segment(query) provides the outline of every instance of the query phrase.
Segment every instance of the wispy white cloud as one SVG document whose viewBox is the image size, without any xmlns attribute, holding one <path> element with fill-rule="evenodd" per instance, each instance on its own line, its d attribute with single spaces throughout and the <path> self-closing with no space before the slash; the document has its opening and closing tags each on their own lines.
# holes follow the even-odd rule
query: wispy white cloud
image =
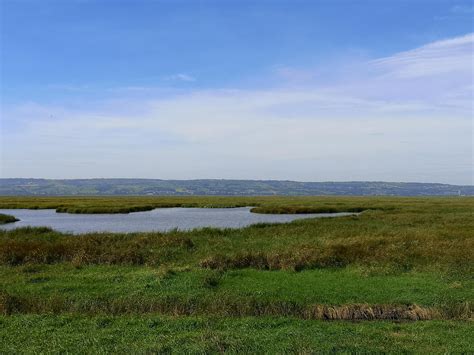
<svg viewBox="0 0 474 355">
<path fill-rule="evenodd" d="M 179 74 L 175 74 L 168 76 L 165 77 L 165 80 L 178 81 L 188 82 L 192 82 L 196 81 L 196 78 L 190 75 L 183 73 L 177 73 Z"/>
<path fill-rule="evenodd" d="M 473 55 L 474 45 L 474 32 L 464 36 L 451 39 L 443 40 L 431 43 L 416 49 L 400 53 L 390 57 L 378 59 L 371 62 L 376 68 L 381 70 L 384 75 L 402 78 L 413 78 L 431 76 L 449 73 L 460 72 L 465 75 L 472 76 Z"/>
</svg>

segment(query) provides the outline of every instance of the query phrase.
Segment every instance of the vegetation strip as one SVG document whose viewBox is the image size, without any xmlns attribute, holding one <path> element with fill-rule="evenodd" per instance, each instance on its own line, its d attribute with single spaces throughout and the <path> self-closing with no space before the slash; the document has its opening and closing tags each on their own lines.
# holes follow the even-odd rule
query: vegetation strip
<svg viewBox="0 0 474 355">
<path fill-rule="evenodd" d="M 13 223 L 19 220 L 13 216 L 5 214 L 1 214 L 0 212 L 0 225 L 2 224 Z"/>
<path fill-rule="evenodd" d="M 77 266 L 95 264 L 140 265 L 159 265 L 169 263 L 200 266 L 204 268 L 228 270 L 229 269 L 252 268 L 267 270 L 298 270 L 331 267 L 344 267 L 351 264 L 370 265 L 387 265 L 404 270 L 432 263 L 469 271 L 473 269 L 474 239 L 459 232 L 455 240 L 450 240 L 429 232 L 414 231 L 416 238 L 408 234 L 393 231 L 381 225 L 370 234 L 346 238 L 344 234 L 352 234 L 360 223 L 358 216 L 351 216 L 332 221 L 301 221 L 284 226 L 262 224 L 236 230 L 205 228 L 187 232 L 173 231 L 166 233 L 133 233 L 129 234 L 95 233 L 80 235 L 63 234 L 44 227 L 28 227 L 0 232 L 0 265 L 19 265 L 27 263 L 40 263 L 49 264 L 69 262 Z M 340 238 L 318 238 L 316 243 L 312 240 L 312 225 L 318 230 L 340 233 Z M 277 234 L 277 241 L 272 237 Z"/>
<path fill-rule="evenodd" d="M 197 299 L 185 299 L 167 298 L 160 300 L 147 300 L 120 298 L 114 299 L 91 298 L 82 303 L 58 295 L 45 299 L 9 295 L 4 291 L 0 295 L 0 314 L 4 315 L 37 313 L 42 314 L 59 314 L 64 313 L 120 315 L 125 314 L 144 314 L 148 313 L 179 316 L 206 315 L 233 317 L 256 316 L 290 316 L 304 319 L 327 320 L 405 320 L 409 321 L 451 319 L 473 319 L 473 306 L 467 302 L 444 308 L 422 307 L 415 304 L 411 305 L 381 305 L 353 304 L 336 306 L 332 305 L 302 305 L 292 302 L 277 302 L 259 301 L 251 298 L 237 302 L 228 299 L 214 300 L 210 302 L 203 302 Z"/>
<path fill-rule="evenodd" d="M 369 209 L 389 209 L 394 207 L 380 205 L 377 200 L 368 198 L 363 199 L 350 197 L 339 197 L 335 198 L 319 197 L 315 205 L 315 198 L 303 197 L 222 197 L 217 196 L 183 197 L 157 197 L 135 196 L 126 197 L 120 196 L 106 197 L 20 197 L 0 196 L 0 209 L 9 209 L 23 208 L 30 209 L 54 209 L 60 213 L 90 214 L 111 213 L 126 213 L 148 211 L 157 208 L 190 207 L 215 208 L 232 208 L 253 206 L 251 211 L 255 213 L 282 214 L 323 213 L 348 212 L 359 212 Z"/>
</svg>

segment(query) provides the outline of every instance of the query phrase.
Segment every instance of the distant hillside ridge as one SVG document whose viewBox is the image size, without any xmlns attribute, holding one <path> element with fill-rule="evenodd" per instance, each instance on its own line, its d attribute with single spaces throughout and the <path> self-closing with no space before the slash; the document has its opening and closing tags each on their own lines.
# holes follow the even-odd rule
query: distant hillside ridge
<svg viewBox="0 0 474 355">
<path fill-rule="evenodd" d="M 9 196 L 19 195 L 26 196 L 60 196 L 89 195 L 139 195 L 160 196 L 211 195 L 236 196 L 266 196 L 279 195 L 294 196 L 329 195 L 369 196 L 474 196 L 474 185 L 454 185 L 435 183 L 375 182 L 356 181 L 352 182 L 305 182 L 274 180 L 231 180 L 221 179 L 178 180 L 144 179 L 42 179 L 20 178 L 2 178 L 0 182 L 0 195 Z"/>
</svg>

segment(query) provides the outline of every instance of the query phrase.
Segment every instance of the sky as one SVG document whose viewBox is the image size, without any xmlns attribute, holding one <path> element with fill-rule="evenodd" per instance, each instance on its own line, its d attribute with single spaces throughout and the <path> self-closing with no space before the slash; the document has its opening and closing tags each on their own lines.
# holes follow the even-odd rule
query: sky
<svg viewBox="0 0 474 355">
<path fill-rule="evenodd" d="M 72 178 L 261 179 L 309 181 L 393 181 L 473 184 L 473 170 L 474 6 L 472 1 L 449 0 L 290 0 L 163 1 L 157 0 L 0 0 L 1 23 L 0 40 L 1 77 L 0 128 L 0 177 Z"/>
</svg>

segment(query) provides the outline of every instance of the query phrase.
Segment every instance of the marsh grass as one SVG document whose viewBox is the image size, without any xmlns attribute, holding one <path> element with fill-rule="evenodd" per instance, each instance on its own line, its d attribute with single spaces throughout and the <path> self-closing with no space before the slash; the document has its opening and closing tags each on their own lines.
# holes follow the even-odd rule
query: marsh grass
<svg viewBox="0 0 474 355">
<path fill-rule="evenodd" d="M 19 219 L 18 219 L 13 216 L 5 214 L 1 214 L 0 212 L 0 225 L 2 224 L 13 223 L 17 221 L 19 221 Z"/>
<path fill-rule="evenodd" d="M 143 205 L 139 206 L 115 207 L 66 207 L 64 206 L 56 208 L 56 212 L 59 213 L 86 214 L 125 214 L 135 212 L 147 211 L 155 209 L 156 207 L 149 205 Z M 178 207 L 176 206 L 165 206 L 168 207 Z"/>
<path fill-rule="evenodd" d="M 185 319 L 183 327 L 192 327 L 187 322 L 196 317 L 209 317 L 226 323 L 227 330 L 215 331 L 201 324 L 192 339 L 200 343 L 199 351 L 263 351 L 279 341 L 282 330 L 288 325 L 288 342 L 285 349 L 298 348 L 302 353 L 322 349 L 311 342 L 317 339 L 311 329 L 321 320 L 339 330 L 330 347 L 325 341 L 321 346 L 328 351 L 419 350 L 426 352 L 442 349 L 469 352 L 469 343 L 462 339 L 472 338 L 474 251 L 474 198 L 307 198 L 200 198 L 2 198 L 0 204 L 2 208 L 60 208 L 67 212 L 131 211 L 135 208 L 174 206 L 224 207 L 255 206 L 265 213 L 290 213 L 349 211 L 365 210 L 361 214 L 338 218 L 300 220 L 285 224 L 263 223 L 240 229 L 203 228 L 190 231 L 173 230 L 166 233 L 93 233 L 78 235 L 57 232 L 48 228 L 20 228 L 8 231 L 0 230 L 0 314 L 0 326 L 9 327 L 7 332 L 0 330 L 0 338 L 10 350 L 19 349 L 15 344 L 32 344 L 31 331 L 40 337 L 40 326 L 47 317 L 58 322 L 68 315 L 84 334 L 113 330 L 94 349 L 109 349 L 103 345 L 120 342 L 124 333 L 131 332 L 130 339 L 138 339 L 146 329 L 161 329 L 163 316 Z M 367 331 L 372 330 L 377 341 L 364 348 L 339 345 L 352 328 L 351 344 L 367 337 Z M 258 324 L 254 346 L 247 346 L 250 326 L 243 326 L 236 332 L 233 327 L 252 316 L 252 324 Z M 183 350 L 185 342 L 166 343 L 160 348 L 152 339 L 147 350 L 169 351 L 173 346 Z M 57 340 L 64 352 L 67 337 L 78 334 L 75 328 L 65 330 Z M 127 323 L 126 319 L 145 319 L 158 316 L 145 324 Z M 179 339 L 181 328 L 170 331 L 167 339 Z M 406 328 L 421 332 L 413 339 L 402 331 Z M 32 319 L 28 334 L 21 326 L 24 319 Z M 389 339 L 398 346 L 376 347 Z M 422 337 L 432 341 L 416 347 Z M 31 348 L 40 352 L 47 350 L 44 345 Z M 264 335 L 257 330 L 271 324 Z M 145 340 L 140 340 L 136 349 L 143 349 Z M 255 345 L 267 342 L 265 348 Z M 302 343 L 293 335 L 300 334 Z M 338 326 L 339 319 L 347 322 Z M 63 328 L 55 325 L 55 332 Z"/>
<path fill-rule="evenodd" d="M 443 232 L 433 233 L 416 230 L 411 233 L 396 233 L 385 228 L 373 231 L 367 230 L 365 235 L 354 235 L 360 227 L 358 220 L 348 218 L 342 221 L 316 223 L 309 221 L 280 226 L 273 225 L 250 227 L 239 230 L 205 228 L 189 232 L 173 231 L 166 233 L 133 233 L 129 234 L 95 233 L 74 236 L 57 232 L 47 228 L 20 228 L 10 231 L 0 231 L 0 265 L 19 265 L 27 263 L 46 264 L 69 262 L 77 266 L 93 264 L 160 265 L 164 264 L 200 266 L 204 268 L 226 270 L 230 269 L 253 268 L 264 270 L 279 270 L 286 269 L 298 271 L 305 269 L 343 267 L 354 264 L 370 266 L 377 265 L 388 265 L 406 271 L 419 267 L 441 266 L 466 271 L 472 270 L 474 255 L 474 239 L 461 234 L 446 238 Z M 342 228 L 337 236 L 326 238 L 324 234 L 332 236 L 339 224 Z M 319 225 L 320 235 L 311 233 L 314 224 Z M 354 229 L 348 227 L 352 224 Z"/>
<path fill-rule="evenodd" d="M 5 209 L 14 209 L 18 208 L 35 209 L 54 209 L 59 213 L 90 214 L 111 214 L 147 211 L 157 208 L 191 207 L 218 208 L 229 208 L 251 206 L 259 206 L 258 198 L 206 197 L 148 197 L 144 196 L 84 197 L 73 197 L 69 196 L 59 197 L 14 197 L 0 196 L 0 208 Z"/>
<path fill-rule="evenodd" d="M 37 228 L 28 227 L 6 232 L 0 232 L 0 263 L 8 265 L 18 265 L 27 263 L 48 264 L 63 262 L 70 262 L 77 266 L 92 264 L 128 264 L 133 265 L 156 264 L 168 261 L 177 258 L 182 252 L 190 253 L 194 247 L 193 241 L 185 235 L 165 234 L 160 235 L 152 234 L 112 234 L 100 233 L 90 234 L 73 237 L 56 232 L 48 228 L 42 227 Z"/>
<path fill-rule="evenodd" d="M 273 214 L 302 214 L 325 213 L 329 213 L 348 212 L 359 213 L 371 209 L 383 209 L 380 207 L 371 208 L 367 207 L 346 207 L 342 206 L 336 207 L 323 207 L 301 206 L 264 206 L 260 207 L 253 207 L 250 211 L 254 213 Z"/>
<path fill-rule="evenodd" d="M 326 197 L 312 197 L 308 196 L 294 197 L 262 196 L 249 197 L 197 196 L 181 197 L 177 196 L 149 197 L 145 196 L 77 197 L 68 196 L 60 197 L 20 197 L 0 196 L 0 208 L 5 209 L 25 208 L 30 209 L 54 209 L 58 212 L 65 213 L 83 213 L 87 214 L 106 213 L 125 213 L 147 211 L 156 208 L 189 207 L 216 208 L 231 208 L 252 206 L 252 212 L 259 213 L 293 214 L 304 213 L 360 212 L 370 209 L 377 209 L 390 210 L 400 203 L 400 199 L 394 198 Z"/>
</svg>

